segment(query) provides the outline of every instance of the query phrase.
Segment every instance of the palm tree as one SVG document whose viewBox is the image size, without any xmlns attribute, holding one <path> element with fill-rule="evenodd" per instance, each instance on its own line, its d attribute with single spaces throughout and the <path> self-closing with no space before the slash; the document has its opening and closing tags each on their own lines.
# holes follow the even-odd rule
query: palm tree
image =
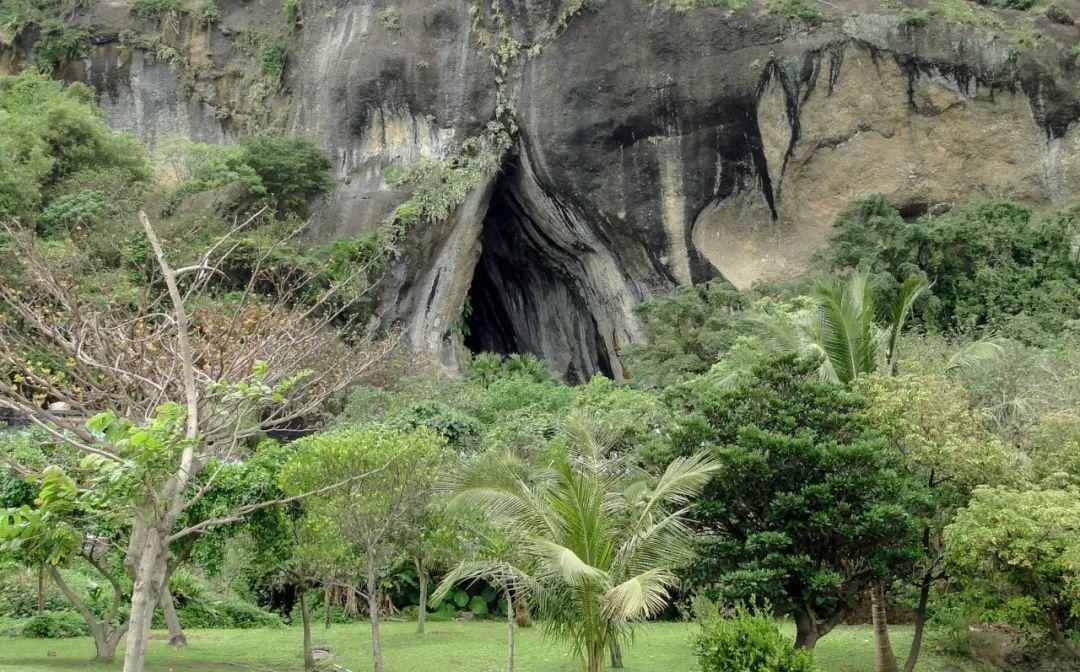
<svg viewBox="0 0 1080 672">
<path fill-rule="evenodd" d="M 874 288 L 865 274 L 856 273 L 848 278 L 820 284 L 816 292 L 819 307 L 814 340 L 824 355 L 822 370 L 826 377 L 846 385 L 859 376 L 877 371 L 881 354 L 884 349 L 884 366 L 889 375 L 896 375 L 900 335 L 916 301 L 930 287 L 924 277 L 916 275 L 909 276 L 901 286 L 897 299 L 889 309 L 884 329 L 878 327 Z M 875 645 L 875 672 L 898 672 L 898 667 L 888 632 L 884 582 L 876 581 L 869 590 Z"/>
<path fill-rule="evenodd" d="M 885 327 L 879 327 L 874 288 L 866 274 L 856 273 L 847 278 L 820 283 L 815 293 L 818 303 L 818 319 L 813 325 L 813 342 L 824 356 L 823 376 L 847 385 L 860 375 L 872 373 L 878 370 L 879 360 L 884 354 L 884 366 L 889 375 L 895 375 L 898 365 L 900 336 L 916 301 L 930 286 L 922 276 L 912 275 L 901 285 L 898 297 L 888 309 Z"/>
<path fill-rule="evenodd" d="M 505 560 L 499 560 L 498 556 L 509 556 L 512 552 L 509 548 L 503 547 L 497 551 L 488 553 L 488 558 L 462 562 L 444 577 L 431 599 L 431 603 L 436 604 L 442 601 L 451 590 L 457 585 L 483 580 L 502 593 L 506 602 L 507 618 L 507 672 L 514 672 L 515 652 L 516 604 L 526 600 L 536 591 L 536 582 L 523 570 L 514 564 Z"/>
<path fill-rule="evenodd" d="M 512 574 L 520 585 L 527 585 L 547 634 L 570 644 L 575 654 L 584 660 L 587 672 L 599 672 L 613 643 L 628 641 L 634 624 L 664 610 L 676 580 L 674 570 L 692 558 L 691 536 L 685 522 L 689 503 L 718 468 L 705 455 L 675 459 L 659 478 L 653 478 L 610 450 L 588 423 L 578 418 L 567 422 L 568 453 L 544 469 L 523 472 L 519 463 L 494 471 L 489 463 L 465 471 L 453 485 L 452 505 L 476 510 L 517 542 L 523 566 L 473 565 L 461 567 L 439 587 L 446 590 L 448 579 L 491 577 L 493 571 Z"/>
</svg>

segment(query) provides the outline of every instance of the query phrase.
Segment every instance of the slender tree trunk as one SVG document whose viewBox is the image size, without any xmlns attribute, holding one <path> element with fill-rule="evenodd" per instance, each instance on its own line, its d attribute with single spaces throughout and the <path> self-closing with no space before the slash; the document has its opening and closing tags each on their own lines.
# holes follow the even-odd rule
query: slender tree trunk
<svg viewBox="0 0 1080 672">
<path fill-rule="evenodd" d="M 44 611 L 44 591 L 45 571 L 44 562 L 38 567 L 37 588 L 37 616 L 41 616 Z"/>
<path fill-rule="evenodd" d="M 374 553 L 369 551 L 368 556 L 367 579 L 367 593 L 372 642 L 373 672 L 383 672 L 383 662 L 381 648 L 380 617 L 380 593 L 378 589 Z"/>
<path fill-rule="evenodd" d="M 328 585 L 324 587 L 324 630 L 330 630 L 332 622 L 331 601 L 331 587 Z"/>
<path fill-rule="evenodd" d="M 876 581 L 869 590 L 871 606 L 873 628 L 875 643 L 875 672 L 898 672 L 897 661 L 892 649 L 888 630 L 886 598 L 883 584 Z"/>
<path fill-rule="evenodd" d="M 532 626 L 531 616 L 527 602 L 522 599 L 520 599 L 515 602 L 515 618 L 517 627 L 524 628 L 528 628 Z"/>
<path fill-rule="evenodd" d="M 618 640 L 613 639 L 610 646 L 611 669 L 623 669 L 624 667 L 621 646 Z"/>
<path fill-rule="evenodd" d="M 514 672 L 515 648 L 515 612 L 514 603 L 511 592 L 507 591 L 506 595 L 507 611 L 507 672 Z"/>
<path fill-rule="evenodd" d="M 606 649 L 602 642 L 598 642 L 594 641 L 589 643 L 587 647 L 587 672 L 601 672 Z"/>
<path fill-rule="evenodd" d="M 819 638 L 816 619 L 807 609 L 801 609 L 795 613 L 796 631 L 795 647 L 799 648 L 813 650 Z"/>
<path fill-rule="evenodd" d="M 419 634 L 424 634 L 427 614 L 428 586 L 428 578 L 424 564 L 420 559 L 415 559 L 415 564 L 417 572 L 420 593 L 419 598 L 419 607 L 417 615 L 417 625 L 416 632 Z"/>
<path fill-rule="evenodd" d="M 299 598 L 301 609 L 303 632 L 303 644 L 304 666 L 306 672 L 312 672 L 315 668 L 315 662 L 312 647 L 311 624 L 311 616 L 309 607 L 306 598 L 306 589 L 301 588 Z"/>
<path fill-rule="evenodd" d="M 135 569 L 129 621 L 129 635 L 126 642 L 123 672 L 143 672 L 153 613 L 157 604 L 166 573 L 166 551 L 163 536 L 154 528 L 145 531 L 142 547 Z"/>
<path fill-rule="evenodd" d="M 904 672 L 913 672 L 920 656 L 921 648 L 927 616 L 927 608 L 930 590 L 933 580 L 932 568 L 925 573 L 921 582 L 918 602 L 916 607 L 913 636 L 908 656 L 904 666 Z"/>
<path fill-rule="evenodd" d="M 166 584 L 162 586 L 160 602 L 169 634 L 169 645 L 177 647 L 183 647 L 187 645 L 187 641 L 175 607 L 175 602 L 167 583 L 168 579 L 166 579 Z"/>
</svg>

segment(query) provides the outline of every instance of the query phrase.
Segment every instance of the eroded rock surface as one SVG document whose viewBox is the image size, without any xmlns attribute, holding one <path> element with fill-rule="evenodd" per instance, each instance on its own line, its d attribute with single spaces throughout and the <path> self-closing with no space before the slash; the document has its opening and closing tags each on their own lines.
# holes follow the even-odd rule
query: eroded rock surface
<svg viewBox="0 0 1080 672">
<path fill-rule="evenodd" d="M 466 348 L 535 352 L 566 377 L 582 379 L 597 371 L 620 376 L 620 348 L 642 337 L 633 310 L 643 298 L 722 275 L 739 286 L 797 274 L 824 242 L 837 211 L 860 194 L 880 193 L 912 215 L 984 193 L 1049 204 L 1067 202 L 1080 182 L 1080 141 L 1076 59 L 1069 50 L 1080 29 L 1014 11 L 994 14 L 996 24 L 971 26 L 863 2 L 833 0 L 816 26 L 775 16 L 757 1 L 738 11 L 715 8 L 675 11 L 666 0 L 503 0 L 495 5 L 467 0 L 306 0 L 293 20 L 272 0 L 226 0 L 213 27 L 186 18 L 150 46 L 122 0 L 101 0 L 92 12 L 74 19 L 94 28 L 97 43 L 86 60 L 63 67 L 62 74 L 94 83 L 115 127 L 132 129 L 152 145 L 174 134 L 217 143 L 268 127 L 314 136 L 332 155 L 338 186 L 316 209 L 313 236 L 322 241 L 372 232 L 411 194 L 387 182 L 385 168 L 424 159 L 456 161 L 464 143 L 513 118 L 513 141 L 502 157 L 502 172 L 483 178 L 446 221 L 412 227 L 382 288 L 381 320 L 400 324 L 412 345 L 450 370 L 459 366 Z M 289 45 L 284 77 L 271 85 L 251 73 L 251 34 L 277 36 Z M 0 69 L 13 70 L 34 53 L 29 42 L 0 51 Z M 145 39 L 130 38 L 132 24 Z"/>
</svg>

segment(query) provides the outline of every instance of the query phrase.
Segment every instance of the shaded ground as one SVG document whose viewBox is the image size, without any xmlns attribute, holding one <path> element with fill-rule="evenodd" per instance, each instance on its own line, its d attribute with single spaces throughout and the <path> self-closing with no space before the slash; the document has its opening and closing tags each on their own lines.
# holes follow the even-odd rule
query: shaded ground
<svg viewBox="0 0 1080 672">
<path fill-rule="evenodd" d="M 391 623 L 384 625 L 384 653 L 387 672 L 498 672 L 505 669 L 505 625 L 499 622 L 431 623 L 427 636 L 416 636 L 412 623 Z M 300 628 L 287 628 L 275 630 L 190 631 L 191 644 L 181 652 L 170 649 L 164 641 L 156 639 L 150 643 L 149 672 L 297 672 L 302 669 Z M 120 665 L 94 665 L 87 662 L 94 650 L 90 639 L 46 640 L 0 638 L 0 672 L 55 672 L 66 671 L 109 672 L 120 669 Z M 635 646 L 625 653 L 626 672 L 692 672 L 698 668 L 689 644 L 694 625 L 665 623 L 640 628 Z M 869 626 L 839 627 L 819 643 L 816 659 L 824 672 L 873 672 L 872 634 Z M 328 632 L 319 627 L 315 630 L 315 643 L 328 645 L 336 654 L 335 662 L 357 672 L 371 669 L 369 635 L 366 624 L 336 625 Z M 578 672 L 580 666 L 564 654 L 564 648 L 544 640 L 538 628 L 520 631 L 516 669 L 520 672 Z M 919 668 L 920 672 L 972 672 L 976 670 L 928 654 Z M 910 627 L 895 627 L 892 641 L 897 650 L 906 652 L 910 639 Z"/>
</svg>

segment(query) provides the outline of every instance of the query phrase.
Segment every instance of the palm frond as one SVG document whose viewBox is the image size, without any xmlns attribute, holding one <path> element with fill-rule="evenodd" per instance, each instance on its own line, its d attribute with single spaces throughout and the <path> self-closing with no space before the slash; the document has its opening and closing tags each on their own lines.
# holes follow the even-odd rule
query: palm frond
<svg viewBox="0 0 1080 672">
<path fill-rule="evenodd" d="M 429 599 L 429 605 L 439 604 L 456 585 L 469 584 L 482 580 L 505 592 L 510 592 L 516 600 L 537 591 L 536 581 L 527 572 L 508 562 L 496 560 L 472 560 L 462 562 L 444 576 L 440 583 Z"/>
<path fill-rule="evenodd" d="M 562 422 L 562 432 L 568 441 L 568 453 L 571 460 L 582 464 L 593 469 L 601 467 L 606 461 L 614 443 L 609 435 L 605 433 L 598 427 L 595 419 L 586 414 L 579 412 L 574 412 Z"/>
<path fill-rule="evenodd" d="M 866 275 L 861 273 L 855 273 L 846 280 L 819 283 L 815 292 L 819 305 L 819 322 L 816 333 L 819 345 L 829 361 L 837 380 L 846 384 L 861 374 L 873 371 L 876 363 L 875 314 L 872 288 Z"/>
<path fill-rule="evenodd" d="M 898 358 L 898 348 L 899 340 L 905 324 L 917 300 L 929 289 L 930 285 L 924 276 L 913 274 L 906 279 L 901 286 L 899 295 L 891 308 L 887 330 L 888 335 L 887 356 L 887 365 L 890 375 L 895 375 Z"/>
<path fill-rule="evenodd" d="M 533 538 L 530 542 L 533 553 L 539 562 L 537 571 L 538 577 L 558 577 L 566 584 L 571 586 L 593 585 L 607 581 L 607 573 L 602 570 L 590 565 L 580 558 L 573 550 L 548 539 Z"/>
<path fill-rule="evenodd" d="M 985 339 L 970 343 L 961 348 L 950 357 L 944 369 L 946 373 L 966 372 L 979 369 L 999 361 L 1005 353 L 1004 340 L 998 339 Z"/>
<path fill-rule="evenodd" d="M 628 535 L 620 545 L 617 554 L 618 575 L 634 574 L 658 567 L 678 567 L 684 565 L 693 559 L 694 553 L 691 543 L 691 532 L 684 522 L 688 509 L 680 509 Z"/>
<path fill-rule="evenodd" d="M 699 453 L 686 458 L 676 458 L 667 467 L 646 501 L 639 518 L 638 529 L 644 527 L 657 510 L 669 506 L 682 506 L 699 493 L 714 473 L 721 467 L 705 453 Z"/>
<path fill-rule="evenodd" d="M 604 597 L 604 609 L 606 618 L 618 622 L 644 619 L 659 614 L 665 607 L 670 596 L 670 589 L 677 584 L 677 579 L 672 572 L 664 568 L 654 568 L 632 577 L 608 590 Z"/>
</svg>

